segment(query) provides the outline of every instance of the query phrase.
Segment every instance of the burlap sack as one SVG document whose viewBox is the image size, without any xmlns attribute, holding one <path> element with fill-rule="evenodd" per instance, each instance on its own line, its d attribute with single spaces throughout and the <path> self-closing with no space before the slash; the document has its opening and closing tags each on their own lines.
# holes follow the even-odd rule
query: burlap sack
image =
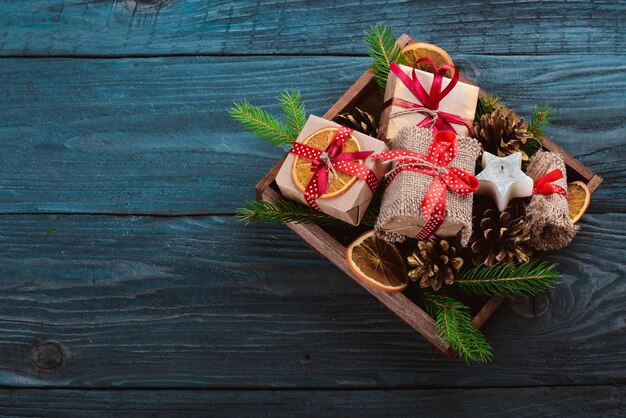
<svg viewBox="0 0 626 418">
<path fill-rule="evenodd" d="M 382 199 L 380 211 L 375 228 L 378 236 L 383 239 L 393 242 L 403 242 L 407 237 L 415 237 L 426 222 L 423 218 L 420 208 L 420 204 L 433 181 L 433 177 L 419 173 L 404 171 L 397 175 L 395 179 L 387 186 Z M 445 219 L 443 223 L 435 234 L 442 237 L 450 237 L 460 234 L 460 241 L 462 246 L 467 246 L 471 235 L 472 227 L 472 215 L 473 195 L 460 195 L 448 190 L 446 204 Z M 401 129 L 391 145 L 391 149 L 405 149 L 426 154 L 433 137 L 432 132 L 428 129 L 412 126 Z M 459 148 L 458 154 L 450 165 L 474 173 L 476 161 L 482 152 L 481 145 L 472 137 L 457 137 Z"/>
<path fill-rule="evenodd" d="M 567 199 L 557 194 L 544 195 L 535 193 L 526 209 L 526 221 L 530 236 L 530 246 L 540 251 L 561 249 L 565 247 L 571 242 L 579 227 L 575 225 L 570 220 Z M 527 174 L 535 181 L 547 173 L 558 168 L 563 174 L 563 178 L 552 182 L 567 190 L 566 168 L 562 156 L 558 154 L 545 151 L 539 151 L 533 157 L 527 168 Z"/>
</svg>

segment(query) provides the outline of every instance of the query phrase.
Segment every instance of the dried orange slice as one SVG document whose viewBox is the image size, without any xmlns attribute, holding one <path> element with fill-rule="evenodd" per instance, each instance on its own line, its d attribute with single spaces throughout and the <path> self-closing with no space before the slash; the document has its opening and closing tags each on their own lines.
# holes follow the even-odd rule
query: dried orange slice
<svg viewBox="0 0 626 418">
<path fill-rule="evenodd" d="M 332 198 L 340 195 L 345 192 L 356 182 L 357 178 L 346 173 L 337 171 L 336 174 L 329 170 L 327 192 L 320 196 L 319 199 Z M 304 191 L 312 177 L 311 165 L 312 161 L 302 157 L 296 156 L 293 163 L 292 170 L 292 178 L 297 187 L 302 191 Z M 338 128 L 325 128 L 314 133 L 305 139 L 302 143 L 311 147 L 322 150 L 326 149 L 332 140 Z M 356 152 L 360 151 L 360 147 L 356 138 L 352 134 L 344 144 L 343 148 L 344 152 Z M 362 160 L 357 161 L 362 164 Z"/>
<path fill-rule="evenodd" d="M 408 284 L 408 278 L 406 266 L 403 258 L 396 246 L 376 237 L 373 229 L 361 235 L 345 249 L 345 257 L 348 265 L 354 274 L 371 285 L 381 290 L 388 292 L 399 292 L 405 289 Z"/>
<path fill-rule="evenodd" d="M 569 216 L 573 223 L 576 223 L 583 215 L 587 209 L 590 203 L 591 192 L 586 184 L 580 181 L 579 181 L 569 183 L 567 188 L 568 194 Z"/>
<path fill-rule="evenodd" d="M 415 42 L 407 45 L 401 49 L 401 54 L 405 65 L 413 67 L 418 59 L 426 57 L 430 58 L 435 64 L 439 68 L 445 64 L 449 64 L 453 65 L 453 61 L 445 50 L 435 45 L 422 42 Z M 420 63 L 416 68 L 428 72 L 432 72 L 432 66 L 428 63 Z M 452 77 L 452 71 L 448 71 L 445 76 Z"/>
</svg>

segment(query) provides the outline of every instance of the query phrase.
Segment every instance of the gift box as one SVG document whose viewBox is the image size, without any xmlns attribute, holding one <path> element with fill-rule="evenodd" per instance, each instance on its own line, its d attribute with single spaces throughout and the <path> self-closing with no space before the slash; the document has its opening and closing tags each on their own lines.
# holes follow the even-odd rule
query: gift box
<svg viewBox="0 0 626 418">
<path fill-rule="evenodd" d="M 406 126 L 416 126 L 430 128 L 437 132 L 441 130 L 452 130 L 460 136 L 468 136 L 474 118 L 479 92 L 478 87 L 458 81 L 458 74 L 455 69 L 452 79 L 444 76 L 449 69 L 447 65 L 439 69 L 435 68 L 435 74 L 402 65 L 392 64 L 386 86 L 383 107 L 380 124 L 380 139 L 388 143 L 394 139 L 402 128 Z"/>
<path fill-rule="evenodd" d="M 478 188 L 478 181 L 474 175 L 476 161 L 482 152 L 481 145 L 472 137 L 457 137 L 453 132 L 441 131 L 434 135 L 429 129 L 412 126 L 402 128 L 393 142 L 393 150 L 378 157 L 395 163 L 389 175 L 389 183 L 386 188 L 381 203 L 380 213 L 375 228 L 379 236 L 389 241 L 396 242 L 404 241 L 406 237 L 427 239 L 434 234 L 441 237 L 451 237 L 459 235 L 461 245 L 466 246 L 471 235 L 472 221 L 473 192 Z"/>
<path fill-rule="evenodd" d="M 331 216 L 353 225 L 359 224 L 387 167 L 385 164 L 368 156 L 388 150 L 382 141 L 344 127 L 338 124 L 312 115 L 307 121 L 290 152 L 285 159 L 276 178 L 276 182 L 283 196 L 310 206 Z"/>
</svg>

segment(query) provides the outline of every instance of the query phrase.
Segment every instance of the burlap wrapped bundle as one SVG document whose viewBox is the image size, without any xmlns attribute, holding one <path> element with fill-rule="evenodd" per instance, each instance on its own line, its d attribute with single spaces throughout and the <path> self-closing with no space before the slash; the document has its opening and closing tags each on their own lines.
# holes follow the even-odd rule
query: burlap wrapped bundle
<svg viewBox="0 0 626 418">
<path fill-rule="evenodd" d="M 415 237 L 426 222 L 422 216 L 420 205 L 425 195 L 433 182 L 433 177 L 420 173 L 404 171 L 397 175 L 387 187 L 382 198 L 380 213 L 376 223 L 375 229 L 379 237 L 391 242 L 403 242 L 407 237 Z M 473 194 L 461 195 L 448 190 L 446 203 L 445 218 L 439 229 L 435 234 L 442 237 L 450 237 L 460 234 L 460 241 L 462 246 L 467 246 L 471 235 L 472 227 L 472 216 Z M 432 130 L 411 126 L 402 128 L 390 145 L 391 149 L 404 149 L 426 154 L 433 137 Z M 457 137 L 459 148 L 458 153 L 450 165 L 474 173 L 476 161 L 482 152 L 481 145 L 472 137 Z"/>
<path fill-rule="evenodd" d="M 561 249 L 567 246 L 576 234 L 578 227 L 572 223 L 569 217 L 569 211 L 567 199 L 561 195 L 555 193 L 550 195 L 534 194 L 526 210 L 526 222 L 530 237 L 529 243 L 535 249 L 540 251 Z M 562 156 L 558 154 L 546 151 L 539 151 L 533 157 L 527 168 L 527 174 L 535 181 L 552 170 L 559 169 L 564 177 L 552 183 L 567 190 L 566 168 Z"/>
</svg>

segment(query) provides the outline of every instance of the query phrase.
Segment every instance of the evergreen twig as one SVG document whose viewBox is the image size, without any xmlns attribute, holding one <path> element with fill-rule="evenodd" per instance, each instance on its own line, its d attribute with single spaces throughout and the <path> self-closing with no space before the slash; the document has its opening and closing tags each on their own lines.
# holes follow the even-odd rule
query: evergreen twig
<svg viewBox="0 0 626 418">
<path fill-rule="evenodd" d="M 284 112 L 286 125 L 291 137 L 295 140 L 306 122 L 306 112 L 302 100 L 300 92 L 292 88 L 291 90 L 286 90 L 281 93 L 279 100 L 280 106 Z"/>
<path fill-rule="evenodd" d="M 533 295 L 553 288 L 559 275 L 556 269 L 559 264 L 546 262 L 534 261 L 517 266 L 498 264 L 491 266 L 482 265 L 471 269 L 459 277 L 455 277 L 454 282 L 458 289 L 465 293 L 492 296 L 512 297 L 519 295 Z"/>
<path fill-rule="evenodd" d="M 547 105 L 544 105 L 540 108 L 535 106 L 528 128 L 528 132 L 532 133 L 533 137 L 540 140 L 545 136 L 544 128 L 551 122 L 551 117 L 555 110 L 555 109 Z"/>
<path fill-rule="evenodd" d="M 399 47 L 396 43 L 396 38 L 393 33 L 393 29 L 389 26 L 380 23 L 372 27 L 365 35 L 365 40 L 369 54 L 373 60 L 371 68 L 374 70 L 375 74 L 374 78 L 381 91 L 384 92 L 389 72 L 389 66 L 391 63 L 398 62 L 401 56 Z"/>
<path fill-rule="evenodd" d="M 286 223 L 290 222 L 306 224 L 315 224 L 325 227 L 345 227 L 350 225 L 338 219 L 332 217 L 326 214 L 294 202 L 286 200 L 279 200 L 274 202 L 260 201 L 246 201 L 244 207 L 236 209 L 236 219 L 246 224 L 265 222 L 271 222 Z M 362 220 L 361 224 L 369 226 L 373 226 L 377 215 L 368 210 Z"/>
<path fill-rule="evenodd" d="M 472 323 L 472 317 L 470 308 L 451 296 L 433 292 L 423 292 L 422 295 L 424 304 L 428 311 L 435 319 L 437 332 L 440 338 L 451 346 L 468 365 L 471 362 L 486 362 L 492 358 L 491 348 L 484 336 Z"/>
<path fill-rule="evenodd" d="M 285 124 L 277 120 L 273 115 L 259 107 L 255 106 L 246 100 L 239 102 L 235 102 L 229 112 L 233 118 L 241 123 L 244 129 L 250 131 L 269 143 L 282 147 L 293 143 L 295 138 Z"/>
<path fill-rule="evenodd" d="M 485 98 L 479 98 L 478 100 L 477 109 L 476 109 L 474 122 L 476 123 L 480 120 L 483 115 L 492 113 L 497 109 L 502 107 L 501 100 L 498 96 L 489 96 Z"/>
</svg>

